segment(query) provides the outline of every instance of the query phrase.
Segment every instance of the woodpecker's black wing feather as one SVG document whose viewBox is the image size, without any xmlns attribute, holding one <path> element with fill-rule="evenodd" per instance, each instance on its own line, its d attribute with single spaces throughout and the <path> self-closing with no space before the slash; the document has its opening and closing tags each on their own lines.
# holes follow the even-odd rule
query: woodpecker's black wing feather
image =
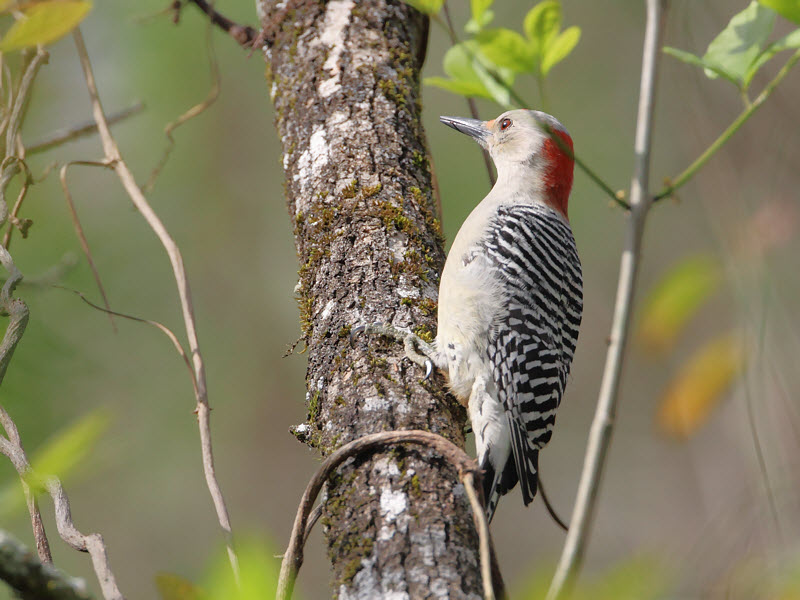
<svg viewBox="0 0 800 600">
<path fill-rule="evenodd" d="M 582 308 L 582 286 L 580 265 L 569 225 L 553 210 L 544 205 L 501 207 L 483 244 L 496 269 L 509 306 L 496 328 L 488 349 L 499 400 L 506 408 L 511 444 L 511 461 L 520 482 L 524 503 L 529 504 L 537 492 L 538 452 L 550 439 L 557 409 L 561 400 L 575 347 Z M 499 497 L 509 490 L 494 473 L 494 482 L 486 497 L 492 513 Z"/>
</svg>

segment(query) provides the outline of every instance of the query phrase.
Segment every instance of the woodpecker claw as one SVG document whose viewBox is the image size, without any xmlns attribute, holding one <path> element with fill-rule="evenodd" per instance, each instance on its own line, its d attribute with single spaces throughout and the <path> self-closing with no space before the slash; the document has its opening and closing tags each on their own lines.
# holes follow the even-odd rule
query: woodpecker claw
<svg viewBox="0 0 800 600">
<path fill-rule="evenodd" d="M 402 331 L 388 325 L 376 324 L 364 324 L 352 328 L 350 334 L 350 342 L 358 335 L 362 333 L 370 333 L 389 337 L 403 343 L 407 358 L 416 364 L 425 368 L 425 375 L 424 380 L 428 380 L 432 373 L 435 365 L 433 359 L 428 355 L 432 351 L 431 346 L 412 333 Z M 417 352 L 417 347 L 424 353 Z"/>
</svg>

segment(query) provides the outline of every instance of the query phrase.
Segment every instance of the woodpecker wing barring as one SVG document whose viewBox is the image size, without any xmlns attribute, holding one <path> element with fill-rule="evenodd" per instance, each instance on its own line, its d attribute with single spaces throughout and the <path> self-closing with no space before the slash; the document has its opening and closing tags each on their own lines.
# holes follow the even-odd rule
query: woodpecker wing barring
<svg viewBox="0 0 800 600">
<path fill-rule="evenodd" d="M 492 471 L 485 484 L 485 496 L 490 516 L 500 496 L 519 480 L 525 505 L 532 501 L 537 489 L 538 452 L 550 440 L 557 410 L 565 387 L 577 340 L 582 310 L 582 273 L 573 236 L 568 223 L 551 208 L 539 204 L 511 206 L 499 209 L 483 241 L 484 250 L 496 268 L 495 273 L 504 289 L 509 306 L 496 324 L 487 350 L 498 392 L 498 399 L 504 406 L 508 422 L 516 477 L 510 472 L 511 464 L 507 464 L 500 474 Z"/>
</svg>

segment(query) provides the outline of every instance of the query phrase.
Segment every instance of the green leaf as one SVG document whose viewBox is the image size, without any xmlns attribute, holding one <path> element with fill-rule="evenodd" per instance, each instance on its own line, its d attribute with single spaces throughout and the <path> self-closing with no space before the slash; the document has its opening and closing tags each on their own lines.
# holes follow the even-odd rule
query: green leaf
<svg viewBox="0 0 800 600">
<path fill-rule="evenodd" d="M 83 461 L 90 452 L 98 439 L 107 428 L 110 420 L 108 414 L 103 411 L 96 411 L 87 415 L 66 429 L 60 432 L 36 451 L 31 460 L 34 476 L 29 483 L 43 487 L 44 481 L 47 477 L 55 475 L 63 481 L 68 478 Z"/>
<path fill-rule="evenodd" d="M 470 19 L 465 26 L 465 30 L 467 33 L 476 34 L 483 30 L 488 25 L 493 21 L 495 14 L 493 10 L 486 10 L 483 14 L 480 21 L 478 21 L 474 18 Z"/>
<path fill-rule="evenodd" d="M 536 60 L 528 43 L 520 34 L 512 30 L 504 28 L 482 31 L 475 37 L 480 53 L 490 62 L 489 69 L 493 66 L 509 69 L 514 72 L 519 73 L 533 71 L 536 66 Z"/>
<path fill-rule="evenodd" d="M 788 20 L 800 25 L 800 0 L 759 0 L 760 4 L 770 8 Z"/>
<path fill-rule="evenodd" d="M 458 80 L 448 79 L 441 77 L 429 77 L 424 79 L 424 83 L 462 96 L 471 97 L 480 97 L 492 99 L 492 96 L 486 88 L 481 82 L 474 83 Z"/>
<path fill-rule="evenodd" d="M 234 580 L 227 555 L 220 555 L 211 571 L 206 584 L 204 588 L 208 590 L 206 597 L 210 600 L 261 600 L 274 597 L 277 587 L 279 567 L 280 563 L 274 552 L 270 551 L 261 543 L 250 540 L 237 540 L 237 552 L 239 560 L 240 574 L 240 585 Z"/>
<path fill-rule="evenodd" d="M 438 14 L 444 4 L 444 0 L 405 0 L 407 4 L 413 7 L 422 13 L 430 16 Z"/>
<path fill-rule="evenodd" d="M 702 59 L 706 66 L 706 76 L 713 79 L 723 72 L 729 75 L 729 79 L 735 82 L 740 89 L 744 89 L 744 79 L 750 67 L 759 56 L 771 33 L 775 17 L 774 12 L 761 6 L 757 1 L 753 0 L 748 7 L 734 16 L 724 30 L 710 43 L 706 52 Z"/>
<path fill-rule="evenodd" d="M 75 0 L 59 0 L 57 1 L 47 1 L 30 4 L 23 10 L 22 17 L 12 25 L 0 43 L 0 52 L 7 52 L 23 48 L 52 43 L 73 30 L 84 18 L 88 13 L 92 5 L 91 1 Z"/>
<path fill-rule="evenodd" d="M 510 107 L 510 95 L 508 89 L 513 83 L 515 74 L 510 70 L 496 66 L 481 53 L 478 44 L 472 40 L 468 40 L 450 48 L 445 55 L 443 67 L 445 72 L 451 79 L 446 79 L 439 77 L 426 78 L 424 83 L 448 90 L 459 95 L 484 97 L 493 99 L 504 107 Z M 490 73 L 490 69 L 495 73 L 502 83 L 498 83 Z"/>
<path fill-rule="evenodd" d="M 55 475 L 63 481 L 72 475 L 81 466 L 99 438 L 107 428 L 110 418 L 106 411 L 96 411 L 85 416 L 66 429 L 59 432 L 38 449 L 31 457 L 32 472 L 27 475 L 26 480 L 37 495 L 46 492 L 46 481 L 48 477 Z M 0 492 L 0 514 L 10 513 L 24 506 L 24 498 L 20 492 L 19 481 L 13 481 Z"/>
<path fill-rule="evenodd" d="M 683 260 L 666 273 L 646 299 L 637 333 L 638 340 L 652 353 L 662 353 L 671 349 L 679 335 L 706 300 L 720 285 L 722 278 L 721 268 L 716 259 L 708 255 L 696 255 Z"/>
<path fill-rule="evenodd" d="M 561 27 L 562 13 L 560 2 L 552 0 L 545 0 L 532 8 L 527 14 L 523 23 L 523 28 L 528 38 L 535 60 L 539 63 L 547 49 L 556 37 Z"/>
<path fill-rule="evenodd" d="M 476 71 L 481 81 L 489 93 L 492 99 L 505 109 L 510 109 L 514 107 L 511 102 L 510 91 L 515 76 L 514 72 L 509 69 L 501 68 L 493 68 L 484 64 L 481 64 L 479 60 L 476 66 Z M 490 67 L 497 77 L 497 80 L 490 72 Z"/>
<path fill-rule="evenodd" d="M 471 18 L 478 23 L 483 23 L 487 12 L 493 3 L 493 0 L 471 0 L 470 4 L 471 10 Z"/>
<path fill-rule="evenodd" d="M 450 78 L 432 77 L 424 79 L 426 84 L 441 88 L 463 96 L 472 96 L 488 98 L 492 97 L 476 71 L 475 67 L 477 47 L 471 42 L 463 42 L 448 49 L 443 60 L 443 69 Z"/>
<path fill-rule="evenodd" d="M 750 67 L 744 78 L 744 87 L 747 88 L 755 75 L 761 67 L 778 53 L 785 50 L 800 48 L 800 29 L 799 28 L 770 45 L 760 54 Z"/>
<path fill-rule="evenodd" d="M 729 80 L 733 83 L 738 86 L 739 83 L 734 76 L 719 68 L 714 65 L 710 65 L 704 62 L 703 59 L 691 53 L 670 47 L 664 47 L 663 52 L 683 62 L 700 68 L 713 71 L 718 75 Z"/>
<path fill-rule="evenodd" d="M 551 68 L 568 56 L 580 40 L 581 32 L 580 28 L 576 26 L 572 26 L 563 31 L 545 50 L 545 53 L 542 59 L 540 68 L 543 76 L 547 76 Z"/>
<path fill-rule="evenodd" d="M 707 66 L 701 58 L 689 52 L 672 47 L 664 47 L 663 52 L 687 64 L 701 68 L 706 68 Z"/>
</svg>

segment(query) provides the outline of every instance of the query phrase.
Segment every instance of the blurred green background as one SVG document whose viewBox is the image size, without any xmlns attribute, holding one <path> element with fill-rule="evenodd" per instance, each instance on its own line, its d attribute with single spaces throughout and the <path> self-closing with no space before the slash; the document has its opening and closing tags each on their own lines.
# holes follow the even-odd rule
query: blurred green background
<svg viewBox="0 0 800 600">
<path fill-rule="evenodd" d="M 616 431 L 587 559 L 589 581 L 615 567 L 639 582 L 643 573 L 661 572 L 671 598 L 778 598 L 779 581 L 796 571 L 800 520 L 797 392 L 800 388 L 799 258 L 800 192 L 800 73 L 798 69 L 697 178 L 653 211 L 646 234 L 639 300 L 643 301 L 673 267 L 700 253 L 710 255 L 725 275 L 665 352 L 635 340 L 629 348 Z M 320 459 L 287 432 L 305 419 L 303 355 L 282 356 L 300 334 L 293 292 L 298 268 L 283 196 L 281 161 L 261 55 L 250 57 L 216 30 L 212 41 L 222 74 L 222 92 L 212 108 L 175 132 L 177 144 L 149 199 L 182 249 L 190 277 L 208 378 L 217 469 L 236 533 L 264 540 L 276 553 L 285 546 L 298 499 Z M 30 306 L 31 320 L 0 391 L 0 401 L 16 420 L 31 454 L 64 428 L 99 409 L 109 425 L 66 481 L 76 525 L 84 532 L 102 531 L 120 587 L 130 598 L 156 598 L 154 575 L 165 570 L 199 582 L 219 552 L 221 537 L 202 473 L 191 385 L 180 359 L 160 332 L 119 318 L 115 335 L 107 318 L 67 291 L 21 286 L 17 292 Z M 141 100 L 147 110 L 114 128 L 123 155 L 143 184 L 166 146 L 163 126 L 206 97 L 211 85 L 204 18 L 192 7 L 184 9 L 179 27 L 159 12 L 168 2 L 98 1 L 82 27 L 106 111 L 111 114 Z M 580 25 L 584 35 L 574 52 L 549 77 L 550 110 L 570 129 L 578 153 L 618 190 L 629 187 L 644 17 L 643 2 L 564 0 L 565 25 Z M 550 498 L 564 518 L 570 514 L 603 365 L 626 217 L 577 169 L 569 214 L 583 263 L 585 296 L 584 320 L 572 375 L 553 440 L 541 458 L 542 477 Z M 113 309 L 182 329 L 176 290 L 164 252 L 109 171 L 74 167 L 68 180 Z M 654 188 L 689 164 L 738 114 L 741 102 L 730 83 L 708 80 L 698 70 L 664 56 L 658 92 L 652 177 Z M 689 357 L 711 339 L 734 330 L 744 333 L 746 366 L 733 387 L 721 386 L 704 420 L 686 436 L 669 435 L 656 423 L 665 393 Z M 449 240 L 489 186 L 477 147 L 438 123 L 439 114 L 468 115 L 465 101 L 436 88 L 423 89 L 424 119 L 442 196 L 445 232 Z M 22 215 L 35 221 L 27 241 L 15 236 L 10 249 L 23 275 L 33 280 L 71 255 L 79 258 L 62 283 L 99 298 L 71 224 L 57 176 L 53 174 L 30 190 Z M 495 542 L 510 589 L 536 589 L 560 554 L 564 537 L 538 500 L 526 510 L 514 492 L 503 500 L 492 527 Z M 23 134 L 27 143 L 91 117 L 88 96 L 70 37 L 52 46 L 50 61 L 40 74 Z M 699 54 L 746 1 L 672 2 L 665 43 Z M 324 543 L 318 527 L 309 542 L 298 588 L 303 598 L 330 597 Z M 88 557 L 68 549 L 57 537 L 48 498 L 42 504 L 57 566 L 94 584 Z M 54 161 L 101 158 L 99 139 L 90 138 L 29 159 L 35 174 Z M 7 502 L 0 525 L 33 546 L 25 506 Z M 424 75 L 441 75 L 447 35 L 433 25 Z M 517 28 L 532 3 L 496 2 L 496 24 Z M 216 7 L 238 21 L 256 24 L 252 1 L 220 0 Z M 758 463 L 746 403 L 751 403 L 767 473 Z M 533 78 L 521 78 L 516 89 L 536 108 L 538 100 Z M 782 54 L 758 76 L 752 88 L 758 92 L 787 57 Z M 468 2 L 450 2 L 457 29 L 468 20 Z M 0 487 L 17 485 L 12 466 L 1 460 Z M 481 116 L 491 119 L 502 110 L 481 100 Z M 628 597 L 646 598 L 657 591 L 654 583 Z M 791 29 L 779 21 L 776 36 Z"/>
</svg>

